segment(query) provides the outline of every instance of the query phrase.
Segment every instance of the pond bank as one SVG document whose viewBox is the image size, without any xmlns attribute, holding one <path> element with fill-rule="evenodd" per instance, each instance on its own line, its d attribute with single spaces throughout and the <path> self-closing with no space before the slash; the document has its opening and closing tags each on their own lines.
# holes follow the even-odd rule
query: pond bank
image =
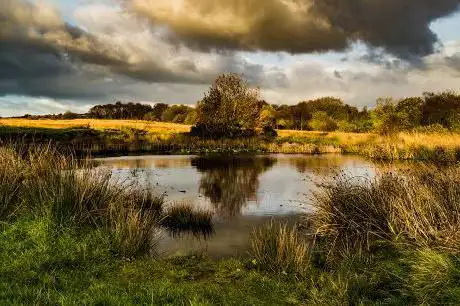
<svg viewBox="0 0 460 306">
<path fill-rule="evenodd" d="M 385 136 L 369 133 L 317 132 L 278 130 L 279 137 L 270 139 L 259 137 L 240 139 L 222 139 L 218 140 L 202 139 L 188 136 L 189 126 L 136 120 L 46 120 L 2 119 L 0 127 L 0 140 L 4 142 L 21 142 L 25 145 L 32 144 L 47 144 L 51 142 L 64 150 L 83 155 L 116 156 L 132 154 L 162 154 L 257 153 L 312 154 L 327 154 L 331 153 L 354 154 L 377 160 L 412 160 L 432 162 L 450 163 L 460 161 L 460 133 L 401 133 L 391 136 Z"/>
</svg>

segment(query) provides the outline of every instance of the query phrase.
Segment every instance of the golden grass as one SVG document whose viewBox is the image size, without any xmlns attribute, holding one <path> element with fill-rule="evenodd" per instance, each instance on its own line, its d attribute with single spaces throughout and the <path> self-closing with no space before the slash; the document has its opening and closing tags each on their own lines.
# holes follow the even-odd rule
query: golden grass
<svg viewBox="0 0 460 306">
<path fill-rule="evenodd" d="M 62 129 L 85 127 L 100 131 L 109 130 L 122 130 L 133 129 L 145 131 L 147 135 L 142 136 L 142 141 L 148 145 L 160 145 L 173 143 L 175 147 L 167 149 L 188 152 L 203 151 L 212 152 L 228 148 L 240 150 L 277 153 L 297 153 L 312 154 L 335 153 L 350 153 L 363 155 L 374 159 L 385 160 L 436 160 L 447 161 L 458 160 L 460 156 L 460 133 L 434 133 L 404 132 L 390 137 L 372 133 L 321 132 L 311 131 L 278 130 L 279 137 L 269 143 L 258 138 L 250 139 L 232 139 L 215 141 L 211 140 L 198 140 L 188 137 L 176 137 L 190 130 L 190 126 L 181 124 L 135 120 L 78 119 L 72 120 L 56 120 L 44 119 L 40 120 L 18 119 L 0 119 L 0 126 L 35 128 Z M 126 145 L 132 145 L 140 141 L 137 137 L 123 140 Z M 143 150 L 151 150 L 147 145 Z"/>
<path fill-rule="evenodd" d="M 450 148 L 455 148 L 460 146 L 460 133 L 431 133 L 427 134 L 423 133 L 407 132 L 403 132 L 392 137 L 384 136 L 373 133 L 359 133 L 331 132 L 303 131 L 281 130 L 278 133 L 280 137 L 290 137 L 302 139 L 312 139 L 333 140 L 341 145 L 350 146 L 369 144 L 381 145 L 385 144 L 389 144 L 397 146 L 418 146 L 422 145 L 429 148 L 441 147 Z"/>
<path fill-rule="evenodd" d="M 330 183 L 323 184 L 323 189 L 317 193 L 313 205 L 315 209 L 312 219 L 319 237 L 327 237 L 332 251 L 354 251 L 364 249 L 368 250 L 375 240 L 392 241 L 397 241 L 423 247 L 437 248 L 460 254 L 460 167 L 439 168 L 427 165 L 419 165 L 413 169 L 399 170 L 385 170 L 374 178 L 354 177 L 344 173 L 335 177 Z"/>
<path fill-rule="evenodd" d="M 94 119 L 55 120 L 47 119 L 36 120 L 24 119 L 0 119 L 0 125 L 16 127 L 45 128 L 56 129 L 60 129 L 82 127 L 86 127 L 98 130 L 113 129 L 132 128 L 146 131 L 150 133 L 159 134 L 170 134 L 188 132 L 191 126 L 180 124 L 161 122 L 156 122 L 140 120 L 116 120 Z"/>
<path fill-rule="evenodd" d="M 279 137 L 288 137 L 306 140 L 331 140 L 341 145 L 350 146 L 365 144 L 386 144 L 390 143 L 394 145 L 409 146 L 423 145 L 429 147 L 437 147 L 439 146 L 451 148 L 460 146 L 460 134 L 456 133 L 432 133 L 428 134 L 418 133 L 401 133 L 393 137 L 388 137 L 370 133 L 320 132 L 312 131 L 278 130 Z M 92 128 L 98 130 L 115 129 L 132 128 L 142 130 L 154 134 L 163 134 L 168 135 L 187 132 L 191 129 L 189 125 L 163 122 L 156 122 L 140 120 L 116 120 L 94 119 L 56 120 L 46 119 L 37 120 L 23 119 L 0 119 L 0 125 L 16 127 L 46 128 L 57 129 L 84 127 Z"/>
</svg>

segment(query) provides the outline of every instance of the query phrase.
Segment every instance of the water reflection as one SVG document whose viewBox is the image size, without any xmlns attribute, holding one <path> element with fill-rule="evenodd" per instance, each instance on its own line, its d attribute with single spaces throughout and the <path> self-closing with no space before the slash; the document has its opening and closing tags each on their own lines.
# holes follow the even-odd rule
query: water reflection
<svg viewBox="0 0 460 306">
<path fill-rule="evenodd" d="M 259 175 L 273 167 L 276 163 L 276 159 L 271 157 L 226 157 L 198 157 L 191 160 L 191 164 L 202 174 L 200 181 L 200 192 L 209 199 L 216 211 L 219 215 L 228 217 L 237 215 L 241 213 L 241 209 L 251 200 L 257 202 L 257 192 L 259 188 Z"/>
<path fill-rule="evenodd" d="M 291 223 L 296 222 L 301 214 L 310 209 L 310 200 L 317 187 L 315 183 L 342 170 L 358 175 L 373 175 L 374 167 L 371 163 L 359 157 L 353 156 L 327 155 L 321 156 L 281 155 L 251 156 L 151 156 L 123 157 L 98 159 L 103 166 L 112 168 L 115 176 L 124 179 L 132 179 L 149 188 L 153 188 L 160 193 L 165 193 L 167 202 L 182 201 L 192 202 L 197 207 L 208 209 L 214 213 L 215 234 L 205 241 L 192 236 L 178 237 L 166 237 L 161 242 L 160 250 L 166 254 L 188 254 L 192 252 L 204 252 L 213 257 L 244 255 L 249 249 L 249 236 L 252 229 L 273 218 Z"/>
</svg>

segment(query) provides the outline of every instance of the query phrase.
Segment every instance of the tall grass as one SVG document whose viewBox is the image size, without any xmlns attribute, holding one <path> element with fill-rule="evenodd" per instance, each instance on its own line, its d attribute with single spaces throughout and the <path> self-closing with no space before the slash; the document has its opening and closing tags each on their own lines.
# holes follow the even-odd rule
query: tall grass
<svg viewBox="0 0 460 306">
<path fill-rule="evenodd" d="M 411 270 L 410 277 L 408 278 L 406 287 L 417 297 L 420 304 L 427 305 L 439 304 L 448 305 L 458 304 L 460 297 L 460 289 L 458 286 L 460 279 L 460 259 L 456 256 L 444 253 L 440 253 L 429 249 L 422 249 L 415 252 L 415 255 L 408 259 L 409 266 Z"/>
<path fill-rule="evenodd" d="M 300 276 L 305 276 L 309 268 L 310 257 L 309 256 L 309 244 L 299 232 L 296 227 L 288 228 L 287 224 L 278 224 L 273 221 L 271 221 L 259 228 L 254 229 L 251 236 L 251 240 L 252 250 L 251 255 L 255 258 L 257 266 L 267 270 L 279 273 L 293 273 Z"/>
<path fill-rule="evenodd" d="M 343 173 L 338 176 L 317 194 L 314 205 L 316 210 L 312 217 L 318 236 L 326 239 L 330 244 L 331 249 L 346 251 L 369 249 L 375 240 L 396 241 L 421 246 L 431 247 L 456 253 L 460 252 L 460 168 L 456 167 L 444 168 L 437 168 L 430 166 L 424 166 L 410 170 L 399 172 L 388 170 L 371 179 L 351 177 Z"/>
<path fill-rule="evenodd" d="M 93 162 L 88 159 L 79 160 L 71 155 L 64 155 L 53 146 L 31 146 L 25 147 L 12 145 L 0 147 L 0 220 L 8 220 L 23 214 L 48 220 L 52 230 L 59 232 L 68 228 L 78 230 L 87 228 L 102 229 L 110 232 L 113 239 L 113 251 L 125 257 L 131 257 L 147 253 L 154 250 L 160 226 L 165 228 L 175 235 L 185 231 L 191 232 L 195 235 L 209 236 L 213 233 L 212 216 L 210 212 L 195 210 L 189 205 L 175 205 L 168 209 L 164 209 L 164 197 L 142 188 L 134 182 L 122 182 L 114 179 L 110 170 L 93 167 Z"/>
<path fill-rule="evenodd" d="M 123 256 L 128 258 L 147 253 L 152 253 L 152 255 L 156 255 L 155 247 L 158 239 L 160 238 L 160 229 L 164 202 L 163 197 L 156 196 L 149 190 L 129 190 L 131 192 L 122 194 L 121 198 L 110 206 L 110 227 L 113 233 L 116 251 Z"/>
<path fill-rule="evenodd" d="M 21 199 L 20 195 L 22 182 L 23 182 L 25 173 L 25 167 L 17 153 L 12 150 L 13 149 L 0 147 L 0 221 L 10 218 L 20 207 L 21 203 Z"/>
</svg>

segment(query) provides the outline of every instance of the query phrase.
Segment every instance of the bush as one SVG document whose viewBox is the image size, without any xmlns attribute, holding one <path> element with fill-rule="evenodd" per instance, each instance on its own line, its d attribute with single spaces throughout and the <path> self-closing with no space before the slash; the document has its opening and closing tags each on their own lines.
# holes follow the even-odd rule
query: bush
<svg viewBox="0 0 460 306">
<path fill-rule="evenodd" d="M 270 126 L 264 126 L 262 132 L 264 137 L 269 138 L 276 138 L 278 135 L 277 131 L 273 128 Z"/>
</svg>

